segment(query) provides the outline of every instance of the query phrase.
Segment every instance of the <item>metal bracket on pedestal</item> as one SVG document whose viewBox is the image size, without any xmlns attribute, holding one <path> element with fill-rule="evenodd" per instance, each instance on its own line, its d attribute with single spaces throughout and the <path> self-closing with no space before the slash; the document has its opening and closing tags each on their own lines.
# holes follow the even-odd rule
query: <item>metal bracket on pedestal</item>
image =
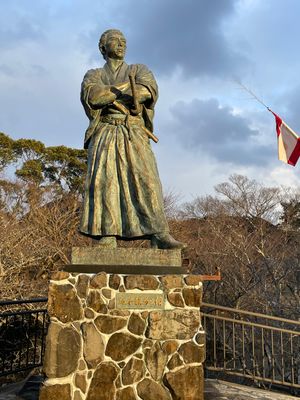
<svg viewBox="0 0 300 400">
<path fill-rule="evenodd" d="M 199 276 L 199 281 L 221 281 L 222 279 L 221 275 L 221 271 L 219 267 L 216 267 L 216 273 L 212 275 L 205 275 L 197 274 L 198 278 Z M 191 264 L 189 259 L 186 258 L 182 260 L 182 266 L 189 270 L 189 268 Z M 193 274 L 193 272 L 189 272 L 192 274 Z"/>
<path fill-rule="evenodd" d="M 200 275 L 200 280 L 203 281 L 221 281 L 222 277 L 221 279 L 221 271 L 219 267 L 216 268 L 216 273 L 213 275 Z"/>
</svg>

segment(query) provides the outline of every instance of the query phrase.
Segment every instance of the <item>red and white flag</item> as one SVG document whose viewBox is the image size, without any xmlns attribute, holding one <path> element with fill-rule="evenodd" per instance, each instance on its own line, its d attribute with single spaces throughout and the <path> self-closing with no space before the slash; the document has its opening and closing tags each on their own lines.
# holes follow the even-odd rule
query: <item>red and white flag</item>
<svg viewBox="0 0 300 400">
<path fill-rule="evenodd" d="M 298 135 L 277 115 L 269 109 L 275 117 L 276 123 L 276 127 L 278 143 L 278 159 L 293 166 L 295 166 L 297 162 L 300 155 L 300 139 Z"/>
</svg>

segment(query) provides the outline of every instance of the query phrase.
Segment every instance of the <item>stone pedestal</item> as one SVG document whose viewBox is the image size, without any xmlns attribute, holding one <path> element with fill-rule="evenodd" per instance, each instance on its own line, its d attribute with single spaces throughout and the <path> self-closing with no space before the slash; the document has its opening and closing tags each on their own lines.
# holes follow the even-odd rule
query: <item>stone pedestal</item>
<svg viewBox="0 0 300 400">
<path fill-rule="evenodd" d="M 197 276 L 187 275 L 141 275 L 115 274 L 103 272 L 96 274 L 61 272 L 54 273 L 50 284 L 48 308 L 51 322 L 46 342 L 46 349 L 44 369 L 47 378 L 40 392 L 40 400 L 170 400 L 174 399 L 189 400 L 203 400 L 203 370 L 202 366 L 205 356 L 205 341 L 200 319 L 200 307 L 202 295 L 202 284 Z"/>
</svg>

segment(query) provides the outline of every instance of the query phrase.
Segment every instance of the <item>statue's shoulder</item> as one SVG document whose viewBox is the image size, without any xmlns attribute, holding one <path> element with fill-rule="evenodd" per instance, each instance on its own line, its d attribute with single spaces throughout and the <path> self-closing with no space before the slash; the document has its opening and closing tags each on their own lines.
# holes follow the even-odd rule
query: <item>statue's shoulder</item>
<svg viewBox="0 0 300 400">
<path fill-rule="evenodd" d="M 88 70 L 84 76 L 84 80 L 89 80 L 96 79 L 100 77 L 101 77 L 103 68 L 95 68 L 97 69 L 92 69 Z"/>
<path fill-rule="evenodd" d="M 137 69 L 138 73 L 140 70 L 141 72 L 144 71 L 149 71 L 149 68 L 144 64 L 133 64 L 133 66 Z"/>
<path fill-rule="evenodd" d="M 144 64 L 133 64 L 132 67 L 133 68 L 135 69 L 137 78 L 141 78 L 142 80 L 143 76 L 145 78 L 147 77 L 153 79 L 154 77 L 152 71 Z"/>
</svg>

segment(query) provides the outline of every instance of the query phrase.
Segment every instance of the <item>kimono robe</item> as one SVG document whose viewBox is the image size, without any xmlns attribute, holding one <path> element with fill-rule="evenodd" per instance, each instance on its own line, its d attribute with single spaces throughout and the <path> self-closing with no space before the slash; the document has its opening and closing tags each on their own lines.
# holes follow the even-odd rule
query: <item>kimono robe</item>
<svg viewBox="0 0 300 400">
<path fill-rule="evenodd" d="M 152 98 L 143 104 L 140 118 L 136 118 L 137 122 L 115 125 L 106 121 L 103 115 L 116 117 L 119 113 L 123 119 L 122 112 L 112 104 L 93 109 L 89 103 L 89 91 L 93 86 L 112 85 L 124 82 L 129 80 L 128 75 L 132 67 L 123 62 L 119 69 L 114 73 L 107 64 L 102 68 L 90 70 L 86 74 L 82 83 L 81 100 L 90 123 L 85 136 L 85 146 L 88 150 L 88 166 L 85 187 L 83 209 L 80 227 L 82 233 L 92 236 L 116 236 L 126 238 L 136 237 L 169 231 L 164 211 L 162 189 L 154 155 L 151 148 L 148 135 L 141 127 L 143 125 L 152 132 L 153 128 L 152 123 L 155 103 L 158 95 L 157 85 L 153 76 L 145 65 L 135 65 L 136 71 L 136 83 L 145 86 L 151 94 Z"/>
</svg>

